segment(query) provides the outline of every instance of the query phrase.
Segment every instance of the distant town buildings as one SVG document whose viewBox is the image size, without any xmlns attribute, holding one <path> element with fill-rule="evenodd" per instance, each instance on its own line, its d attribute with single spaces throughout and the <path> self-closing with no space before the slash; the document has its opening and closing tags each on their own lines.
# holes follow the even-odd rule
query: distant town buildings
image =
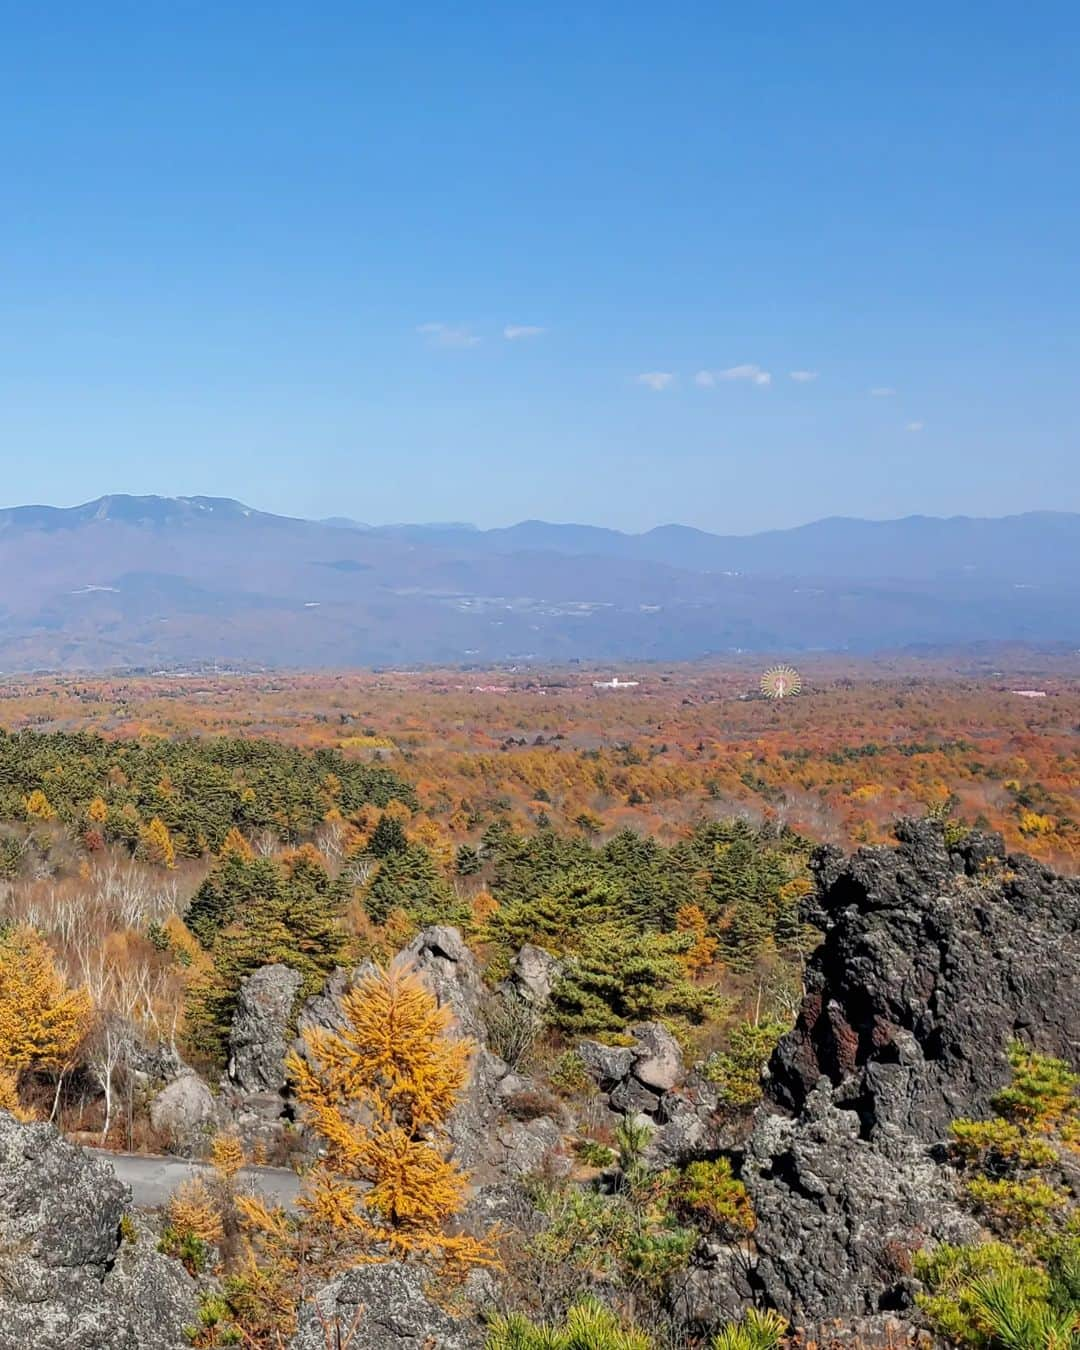
<svg viewBox="0 0 1080 1350">
<path fill-rule="evenodd" d="M 1016 695 L 1022 697 L 1031 699 L 1044 698 L 1047 696 L 1046 691 L 1029 689 L 1020 689 L 1011 691 Z"/>
</svg>

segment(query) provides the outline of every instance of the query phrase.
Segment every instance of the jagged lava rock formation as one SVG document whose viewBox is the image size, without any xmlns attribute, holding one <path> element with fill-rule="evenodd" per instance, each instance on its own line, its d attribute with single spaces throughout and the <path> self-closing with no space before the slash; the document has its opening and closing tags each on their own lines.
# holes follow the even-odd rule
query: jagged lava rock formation
<svg viewBox="0 0 1080 1350">
<path fill-rule="evenodd" d="M 837 849 L 822 849 L 816 860 L 818 887 L 809 917 L 826 931 L 806 970 L 806 995 L 795 1031 L 783 1040 L 771 1065 L 770 1097 L 779 1104 L 798 1110 L 822 1074 L 838 1088 L 838 1100 L 858 1110 L 869 1126 L 891 1123 L 923 1140 L 939 1138 L 957 1114 L 984 1115 L 1009 1074 L 1005 1046 L 1015 1036 L 1041 1051 L 1075 1062 L 1080 1056 L 1080 882 L 1061 877 L 1026 856 L 1006 856 L 999 836 L 975 832 L 948 849 L 938 822 L 905 820 L 898 828 L 899 847 L 863 849 L 846 859 Z"/>
<path fill-rule="evenodd" d="M 925 819 L 900 824 L 897 848 L 865 848 L 846 859 L 836 849 L 820 849 L 816 859 L 817 887 L 807 914 L 825 933 L 808 965 L 805 997 L 796 1027 L 779 1045 L 769 1067 L 766 1097 L 747 1145 L 742 1170 L 758 1219 L 752 1285 L 766 1301 L 801 1320 L 871 1314 L 907 1306 L 911 1299 L 910 1252 L 929 1242 L 973 1237 L 974 1224 L 956 1201 L 953 1179 L 940 1150 L 953 1118 L 989 1115 L 994 1094 L 1009 1081 L 1007 1046 L 1012 1038 L 1076 1064 L 1080 1059 L 1080 882 L 1061 877 L 1024 856 L 1006 856 L 999 836 L 975 832 L 948 846 L 941 823 Z"/>
</svg>

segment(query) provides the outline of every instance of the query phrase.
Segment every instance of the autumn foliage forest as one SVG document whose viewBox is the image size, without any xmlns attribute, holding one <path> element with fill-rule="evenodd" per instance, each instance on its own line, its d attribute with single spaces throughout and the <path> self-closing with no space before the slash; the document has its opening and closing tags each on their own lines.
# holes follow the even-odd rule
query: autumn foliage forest
<svg viewBox="0 0 1080 1350">
<path fill-rule="evenodd" d="M 526 829 L 542 825 L 608 835 L 626 826 L 671 842 L 701 815 L 737 814 L 784 823 L 817 839 L 884 840 L 896 815 L 949 802 L 957 816 L 1002 830 L 1008 843 L 1070 870 L 1080 839 L 1077 763 L 1080 693 L 1073 662 L 970 662 L 962 672 L 945 660 L 848 663 L 824 659 L 802 664 L 806 685 L 800 697 L 775 705 L 757 694 L 759 665 L 645 667 L 635 688 L 594 690 L 595 672 L 360 674 L 21 680 L 0 685 L 0 726 L 8 732 L 94 732 L 112 741 L 191 737 L 234 737 L 275 742 L 305 751 L 337 751 L 350 761 L 383 763 L 415 790 L 416 825 L 438 852 L 468 841 L 495 817 Z M 263 803 L 242 824 L 303 834 L 309 821 L 269 821 Z M 10 817 L 16 783 L 4 781 L 0 812 Z M 172 802 L 183 801 L 183 782 L 170 792 Z M 1024 698 L 1015 691 L 1035 689 L 1047 697 Z"/>
<path fill-rule="evenodd" d="M 898 815 L 937 813 L 958 830 L 975 823 L 1002 831 L 1008 845 L 1075 872 L 1080 854 L 1080 685 L 1064 660 L 1040 678 L 1022 668 L 958 670 L 935 660 L 847 665 L 825 660 L 804 664 L 802 695 L 775 703 L 760 696 L 755 665 L 644 667 L 630 688 L 596 689 L 592 670 L 25 679 L 0 686 L 0 939 L 25 975 L 0 979 L 0 1093 L 26 1110 L 130 1146 L 153 1145 L 135 1102 L 114 1100 L 125 1051 L 118 1028 L 136 1026 L 208 1069 L 221 1062 L 239 981 L 258 966 L 286 957 L 312 994 L 334 967 L 365 956 L 386 960 L 427 923 L 459 925 L 495 981 L 525 941 L 574 958 L 551 1011 L 552 1056 L 576 1034 L 615 1034 L 644 1017 L 664 1017 L 697 1053 L 722 1055 L 751 1027 L 782 1027 L 797 1005 L 800 966 L 811 938 L 798 919 L 811 845 L 885 842 Z M 4 1006 L 42 1011 L 30 1038 L 4 1031 Z"/>
</svg>

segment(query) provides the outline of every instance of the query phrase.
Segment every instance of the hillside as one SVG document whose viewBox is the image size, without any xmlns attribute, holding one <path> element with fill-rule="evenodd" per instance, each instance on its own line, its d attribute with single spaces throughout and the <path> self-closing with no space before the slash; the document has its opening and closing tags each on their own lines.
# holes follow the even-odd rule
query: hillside
<svg viewBox="0 0 1080 1350">
<path fill-rule="evenodd" d="M 684 659 L 732 651 L 868 650 L 931 643 L 1080 641 L 1080 515 L 1040 513 L 993 520 L 909 518 L 889 523 L 832 519 L 791 530 L 726 538 L 672 525 L 637 536 L 591 527 L 530 522 L 487 532 L 463 525 L 368 527 L 343 520 L 315 522 L 263 513 L 228 499 L 120 496 L 65 509 L 29 505 L 0 512 L 0 666 L 10 670 L 177 666 L 198 663 L 297 667 L 583 659 Z"/>
</svg>

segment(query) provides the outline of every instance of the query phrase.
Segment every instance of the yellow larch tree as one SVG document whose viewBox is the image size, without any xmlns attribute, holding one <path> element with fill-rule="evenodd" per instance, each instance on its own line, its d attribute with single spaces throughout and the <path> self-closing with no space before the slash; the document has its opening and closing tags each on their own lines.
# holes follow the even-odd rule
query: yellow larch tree
<svg viewBox="0 0 1080 1350">
<path fill-rule="evenodd" d="M 206 1179 L 200 1176 L 195 1176 L 181 1183 L 171 1196 L 166 1206 L 166 1217 L 169 1225 L 178 1238 L 193 1237 L 207 1244 L 218 1243 L 223 1236 L 224 1230 L 220 1207 Z"/>
<path fill-rule="evenodd" d="M 171 869 L 175 866 L 175 852 L 173 842 L 167 826 L 159 817 L 155 817 L 140 830 L 139 851 L 146 860 Z"/>
<path fill-rule="evenodd" d="M 51 952 L 41 936 L 30 928 L 15 928 L 0 935 L 0 1066 L 15 1071 L 31 1067 L 51 1068 L 67 1062 L 88 1029 L 92 1001 L 84 990 L 70 988 L 56 968 Z"/>
<path fill-rule="evenodd" d="M 52 820 L 56 814 L 43 789 L 34 789 L 25 800 L 25 809 L 28 816 L 34 819 L 45 820 Z"/>
<path fill-rule="evenodd" d="M 403 825 L 409 822 L 413 813 L 409 806 L 404 802 L 395 798 L 388 802 L 381 814 L 400 821 Z"/>
<path fill-rule="evenodd" d="M 0 933 L 0 1107 L 25 1117 L 19 1108 L 18 1087 L 20 1073 L 28 1068 L 57 1069 L 68 1063 L 89 1029 L 92 1002 L 84 990 L 70 988 L 57 970 L 51 952 L 42 937 L 30 928 L 17 928 Z"/>
<path fill-rule="evenodd" d="M 219 857 L 235 856 L 250 862 L 255 857 L 254 850 L 246 838 L 236 826 L 232 826 L 226 834 L 219 853 Z"/>
<path fill-rule="evenodd" d="M 243 1146 L 238 1135 L 231 1132 L 218 1132 L 212 1140 L 209 1155 L 212 1168 L 219 1179 L 224 1183 L 231 1185 L 236 1177 L 245 1165 L 246 1159 Z"/>
<path fill-rule="evenodd" d="M 440 866 L 447 870 L 454 860 L 454 846 L 448 835 L 438 823 L 428 816 L 415 822 L 408 832 L 410 841 L 421 844 L 429 850 Z"/>
<path fill-rule="evenodd" d="M 467 1081 L 473 1044 L 452 1034 L 452 1019 L 412 968 L 395 963 L 364 978 L 343 996 L 344 1028 L 338 1032 L 314 1027 L 304 1033 L 305 1055 L 291 1053 L 286 1066 L 308 1123 L 323 1142 L 324 1155 L 306 1176 L 294 1218 L 245 1196 L 237 1202 L 248 1224 L 252 1246 L 246 1277 L 252 1308 L 259 1306 L 263 1320 L 279 1315 L 286 1286 L 298 1301 L 311 1281 L 351 1265 L 421 1258 L 453 1276 L 476 1264 L 498 1264 L 491 1239 L 446 1231 L 449 1223 L 465 1204 L 468 1176 L 446 1156 L 446 1124 Z"/>
<path fill-rule="evenodd" d="M 485 888 L 476 893 L 470 903 L 470 916 L 472 924 L 479 929 L 499 910 L 500 906 L 493 896 Z"/>
<path fill-rule="evenodd" d="M 697 975 L 708 969 L 715 961 L 718 948 L 718 940 L 708 934 L 708 921 L 702 909 L 697 904 L 685 904 L 679 908 L 676 914 L 676 930 L 693 936 L 693 944 L 683 956 L 683 962 L 690 976 Z"/>
<path fill-rule="evenodd" d="M 19 1098 L 17 1074 L 9 1070 L 0 1069 L 0 1110 L 6 1110 L 21 1122 L 28 1122 L 34 1118 L 31 1111 L 24 1109 Z"/>
</svg>

